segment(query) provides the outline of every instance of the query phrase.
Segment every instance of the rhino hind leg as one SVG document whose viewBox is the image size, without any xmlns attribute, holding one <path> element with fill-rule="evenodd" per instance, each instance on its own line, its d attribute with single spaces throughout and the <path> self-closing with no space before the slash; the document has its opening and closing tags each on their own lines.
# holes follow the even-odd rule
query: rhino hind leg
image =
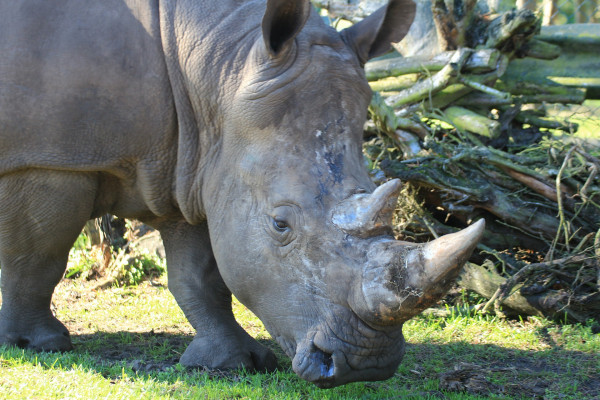
<svg viewBox="0 0 600 400">
<path fill-rule="evenodd" d="M 68 331 L 64 325 L 54 317 L 50 309 L 52 295 L 55 287 L 62 277 L 66 266 L 69 250 L 92 211 L 94 196 L 94 180 L 89 176 L 75 173 L 31 170 L 0 176 L 0 256 L 2 291 L 2 305 L 0 309 L 0 344 L 4 344 L 44 351 L 69 351 L 72 347 Z"/>
<path fill-rule="evenodd" d="M 159 227 L 165 246 L 169 283 L 169 288 L 186 316 L 197 332 L 194 338 L 180 359 L 180 363 L 187 367 L 205 367 L 217 369 L 231 369 L 243 367 L 251 370 L 272 371 L 278 366 L 273 352 L 253 339 L 236 321 L 232 311 L 231 300 L 231 293 L 220 276 L 212 251 L 207 227 L 205 223 L 198 226 L 192 226 L 184 222 Z"/>
</svg>

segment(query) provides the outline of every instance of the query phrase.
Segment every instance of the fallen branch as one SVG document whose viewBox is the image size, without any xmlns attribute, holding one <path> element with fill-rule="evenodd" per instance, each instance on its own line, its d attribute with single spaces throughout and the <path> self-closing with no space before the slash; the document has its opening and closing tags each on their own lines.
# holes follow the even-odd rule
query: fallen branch
<svg viewBox="0 0 600 400">
<path fill-rule="evenodd" d="M 392 76 L 369 82 L 372 90 L 377 92 L 396 91 L 405 89 L 410 87 L 415 84 L 418 80 L 418 74 L 407 74 L 400 76 Z"/>
<path fill-rule="evenodd" d="M 493 304 L 495 312 L 498 312 L 501 305 L 511 293 L 512 289 L 525 277 L 535 271 L 547 269 L 550 267 L 571 263 L 579 263 L 589 258 L 587 257 L 588 256 L 575 255 L 564 258 L 546 262 L 529 264 L 522 268 L 516 273 L 502 283 L 491 297 L 482 310 L 483 313 L 488 312 Z"/>
<path fill-rule="evenodd" d="M 485 48 L 495 48 L 505 52 L 511 52 L 519 49 L 535 35 L 540 31 L 541 22 L 532 11 L 524 9 L 516 10 L 514 9 L 503 14 L 491 21 L 487 29 L 486 35 L 487 39 L 485 43 Z"/>
<path fill-rule="evenodd" d="M 470 25 L 473 19 L 477 0 L 456 1 L 432 0 L 432 11 L 437 33 L 438 41 L 443 50 L 454 50 L 464 46 L 468 46 L 467 39 L 467 29 Z"/>
<path fill-rule="evenodd" d="M 463 48 L 455 52 L 450 62 L 433 76 L 420 81 L 410 88 L 404 90 L 397 95 L 391 96 L 386 99 L 386 104 L 392 107 L 397 107 L 422 100 L 448 86 L 452 80 L 456 78 L 472 51 L 472 50 Z"/>
<path fill-rule="evenodd" d="M 519 51 L 519 55 L 523 57 L 529 57 L 539 59 L 550 60 L 558 58 L 561 54 L 561 47 L 541 40 L 536 39 L 532 39 L 523 45 Z"/>
<path fill-rule="evenodd" d="M 399 57 L 381 60 L 371 61 L 365 65 L 365 70 L 366 76 L 369 81 L 388 77 L 427 72 L 437 72 L 453 61 L 455 51 L 448 51 L 440 54 L 429 60 L 424 60 L 417 57 Z M 493 71 L 498 68 L 501 61 L 502 56 L 500 52 L 494 49 L 483 49 L 481 50 L 473 51 L 469 58 L 464 62 L 463 71 L 467 73 L 485 73 Z"/>
<path fill-rule="evenodd" d="M 444 112 L 449 122 L 453 124 L 458 129 L 471 132 L 492 139 L 498 137 L 500 134 L 500 125 L 498 121 L 492 120 L 467 109 L 460 107 L 454 106 L 452 107 L 448 107 Z"/>
<path fill-rule="evenodd" d="M 382 131 L 393 136 L 396 130 L 399 129 L 414 133 L 422 139 L 424 139 L 429 133 L 427 129 L 422 123 L 409 118 L 400 117 L 395 114 L 394 109 L 387 105 L 381 96 L 375 94 L 372 99 L 369 107 L 369 111 L 372 119 L 376 126 Z"/>
</svg>

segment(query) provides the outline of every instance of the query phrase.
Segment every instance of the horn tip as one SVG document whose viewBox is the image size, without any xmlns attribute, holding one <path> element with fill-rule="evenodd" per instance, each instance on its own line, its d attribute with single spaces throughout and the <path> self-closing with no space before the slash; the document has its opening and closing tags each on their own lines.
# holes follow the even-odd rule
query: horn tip
<svg viewBox="0 0 600 400">
<path fill-rule="evenodd" d="M 485 220 L 486 219 L 482 218 L 465 229 L 466 233 L 467 232 L 473 233 L 473 236 L 478 238 L 476 239 L 479 240 L 482 236 L 485 230 Z"/>
</svg>

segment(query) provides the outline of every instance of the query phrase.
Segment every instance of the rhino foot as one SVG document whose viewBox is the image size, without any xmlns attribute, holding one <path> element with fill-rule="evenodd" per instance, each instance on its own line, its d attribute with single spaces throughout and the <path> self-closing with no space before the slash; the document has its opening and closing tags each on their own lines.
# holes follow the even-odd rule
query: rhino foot
<svg viewBox="0 0 600 400">
<path fill-rule="evenodd" d="M 13 346 L 25 349 L 30 349 L 38 351 L 59 352 L 71 350 L 73 348 L 69 333 L 65 326 L 52 315 L 31 325 L 19 324 L 7 318 L 0 319 L 0 345 L 4 345 Z"/>
<path fill-rule="evenodd" d="M 274 371 L 277 367 L 277 360 L 275 354 L 269 349 L 256 341 L 240 328 L 234 335 L 209 335 L 204 332 L 198 333 L 188 347 L 180 359 L 180 363 L 184 366 L 189 368 L 206 367 L 213 369 L 234 369 L 243 368 L 262 372 L 267 371 Z"/>
</svg>

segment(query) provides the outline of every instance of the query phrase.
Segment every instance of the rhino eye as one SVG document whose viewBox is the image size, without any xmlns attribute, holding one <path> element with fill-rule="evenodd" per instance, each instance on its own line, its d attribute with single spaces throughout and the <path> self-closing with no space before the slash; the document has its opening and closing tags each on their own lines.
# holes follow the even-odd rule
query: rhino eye
<svg viewBox="0 0 600 400">
<path fill-rule="evenodd" d="M 273 225 L 276 230 L 281 233 L 283 233 L 289 229 L 289 226 L 285 221 L 281 220 L 273 219 Z"/>
<path fill-rule="evenodd" d="M 269 236 L 275 241 L 275 245 L 281 247 L 287 246 L 295 240 L 297 235 L 295 228 L 303 225 L 299 225 L 299 212 L 294 204 L 282 204 L 277 206 L 270 212 L 272 213 L 265 214 L 264 227 Z"/>
</svg>

